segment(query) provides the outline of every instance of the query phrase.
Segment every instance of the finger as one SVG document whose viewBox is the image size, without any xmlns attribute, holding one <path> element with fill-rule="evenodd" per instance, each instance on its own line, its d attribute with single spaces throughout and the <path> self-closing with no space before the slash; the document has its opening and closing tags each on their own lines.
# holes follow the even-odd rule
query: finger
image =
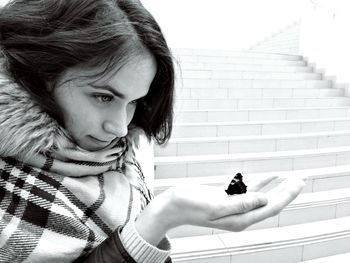
<svg viewBox="0 0 350 263">
<path fill-rule="evenodd" d="M 305 185 L 305 183 L 306 177 L 292 176 L 294 177 L 284 178 L 283 181 L 273 188 L 268 191 L 267 194 L 272 195 L 277 195 L 281 192 L 285 192 L 290 186 L 291 185 L 296 185 L 299 183 Z"/>
<path fill-rule="evenodd" d="M 298 196 L 302 190 L 305 185 L 305 181 L 298 178 L 289 178 L 284 181 L 273 191 L 267 193 L 268 199 L 271 204 L 271 206 L 274 206 L 277 210 L 281 210 Z M 278 200 L 281 199 L 281 201 Z"/>
<path fill-rule="evenodd" d="M 262 178 L 258 180 L 253 180 L 255 181 L 251 183 L 248 181 L 249 183 L 247 189 L 250 192 L 256 192 L 258 191 L 270 183 L 278 178 L 278 176 L 276 175 L 271 175 Z"/>
<path fill-rule="evenodd" d="M 67 158 L 73 160 L 82 161 L 101 162 L 101 163 L 113 161 L 117 159 L 118 158 L 112 154 L 117 154 L 120 149 L 113 149 L 99 152 L 95 152 L 77 151 L 73 149 L 65 148 L 66 149 L 62 149 L 55 151 L 55 156 L 60 157 L 64 159 Z"/>
<path fill-rule="evenodd" d="M 277 215 L 285 207 L 296 198 L 301 191 L 305 184 L 304 180 L 300 180 L 299 178 L 292 178 L 286 180 L 279 186 L 279 190 L 272 194 L 267 194 L 268 200 L 267 205 L 249 211 L 245 213 L 228 216 L 220 219 L 215 222 L 217 226 L 212 226 L 222 229 L 233 231 L 240 231 L 251 225 L 270 217 Z"/>
</svg>

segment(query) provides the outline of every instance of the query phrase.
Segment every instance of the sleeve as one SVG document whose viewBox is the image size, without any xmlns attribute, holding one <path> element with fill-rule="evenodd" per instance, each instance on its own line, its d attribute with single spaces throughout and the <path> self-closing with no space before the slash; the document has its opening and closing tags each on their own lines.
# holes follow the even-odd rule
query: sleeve
<svg viewBox="0 0 350 263">
<path fill-rule="evenodd" d="M 140 237 L 132 224 L 126 224 L 124 228 L 120 227 L 108 238 L 91 252 L 89 255 L 76 261 L 76 263 L 139 263 L 172 263 L 170 256 L 169 258 L 170 250 L 161 250 L 161 248 L 154 247 L 149 244 Z M 160 242 L 159 247 L 168 248 L 170 245 L 166 238 Z M 134 258 L 130 254 L 130 252 L 134 254 Z M 128 250 L 125 249 L 127 245 Z"/>
</svg>

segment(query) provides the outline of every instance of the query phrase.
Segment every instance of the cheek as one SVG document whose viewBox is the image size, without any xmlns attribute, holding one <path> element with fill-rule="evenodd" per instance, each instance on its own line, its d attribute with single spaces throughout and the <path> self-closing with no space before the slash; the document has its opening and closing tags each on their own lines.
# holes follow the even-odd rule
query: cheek
<svg viewBox="0 0 350 263">
<path fill-rule="evenodd" d="M 89 120 L 90 120 L 86 114 L 81 111 L 74 111 L 76 112 L 72 112 L 65 117 L 67 117 L 65 120 L 65 125 L 68 132 L 74 137 L 80 136 L 89 125 Z"/>
<path fill-rule="evenodd" d="M 98 125 L 99 116 L 97 116 L 96 110 L 92 109 L 90 105 L 79 103 L 72 103 L 70 107 L 66 109 L 64 121 L 65 127 L 70 134 L 76 139 L 78 139 L 83 136 L 87 134 L 91 133 L 96 125 Z"/>
<path fill-rule="evenodd" d="M 130 123 L 135 113 L 136 109 L 136 105 L 129 105 L 127 109 L 127 124 L 131 124 Z"/>
</svg>

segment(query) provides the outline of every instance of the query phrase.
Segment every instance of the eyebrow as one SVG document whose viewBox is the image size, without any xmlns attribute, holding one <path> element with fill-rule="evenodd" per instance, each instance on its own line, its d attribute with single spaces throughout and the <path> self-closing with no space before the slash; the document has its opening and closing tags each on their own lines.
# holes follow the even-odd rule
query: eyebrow
<svg viewBox="0 0 350 263">
<path fill-rule="evenodd" d="M 89 85 L 95 89 L 103 89 L 109 91 L 114 95 L 123 99 L 125 99 L 125 95 L 124 95 L 111 87 L 112 86 L 107 85 L 105 86 L 101 86 L 91 85 L 91 84 Z"/>
</svg>

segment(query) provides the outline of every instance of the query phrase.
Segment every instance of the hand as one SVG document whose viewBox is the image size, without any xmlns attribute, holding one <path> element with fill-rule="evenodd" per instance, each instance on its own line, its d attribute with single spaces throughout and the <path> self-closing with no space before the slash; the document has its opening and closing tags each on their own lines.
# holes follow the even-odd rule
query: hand
<svg viewBox="0 0 350 263">
<path fill-rule="evenodd" d="M 229 196 L 225 193 L 224 188 L 200 185 L 189 185 L 182 187 L 176 187 L 169 189 L 157 196 L 143 212 L 136 222 L 136 226 L 141 236 L 151 243 L 157 244 L 167 231 L 174 227 L 187 224 L 215 228 L 231 231 L 241 231 L 251 225 L 272 216 L 276 215 L 295 198 L 301 191 L 306 182 L 301 178 L 292 178 L 284 180 L 282 183 L 265 194 L 257 192 L 276 178 L 272 176 L 257 180 L 255 184 L 249 183 L 247 194 Z"/>
<path fill-rule="evenodd" d="M 255 182 L 255 184 L 248 184 L 248 190 L 247 194 L 228 196 L 223 189 L 218 187 L 204 186 L 200 185 L 192 186 L 180 187 L 173 189 L 175 197 L 174 197 L 178 212 L 172 219 L 178 220 L 175 225 L 187 224 L 215 228 L 231 231 L 240 231 L 255 223 L 272 216 L 276 215 L 295 198 L 301 191 L 305 183 L 301 178 L 287 179 L 277 186 L 265 194 L 256 192 L 277 178 L 271 176 Z"/>
</svg>

